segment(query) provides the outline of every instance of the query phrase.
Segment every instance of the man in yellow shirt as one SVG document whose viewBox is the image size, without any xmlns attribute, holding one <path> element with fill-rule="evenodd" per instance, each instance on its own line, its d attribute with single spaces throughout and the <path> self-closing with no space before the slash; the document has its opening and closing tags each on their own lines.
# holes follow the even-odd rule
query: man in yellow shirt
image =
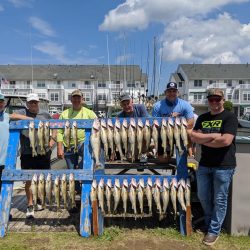
<svg viewBox="0 0 250 250">
<path fill-rule="evenodd" d="M 68 153 L 66 150 L 66 142 L 64 136 L 64 130 L 62 129 L 58 129 L 57 138 L 57 154 L 58 158 L 63 159 L 63 157 L 66 161 L 68 169 L 74 169 L 78 167 L 78 166 L 82 167 L 82 163 L 83 161 L 82 157 L 83 153 L 83 144 L 85 140 L 85 133 L 84 129 L 78 129 L 77 133 L 78 143 L 78 150 L 75 154 L 74 149 L 74 142 L 72 138 L 70 141 L 70 150 Z M 81 91 L 79 90 L 74 90 L 71 95 L 71 98 L 72 108 L 66 109 L 68 110 L 63 111 L 59 118 L 60 119 L 93 119 L 97 117 L 95 113 L 91 110 L 88 109 L 84 107 L 82 107 L 83 101 L 83 95 Z M 79 158 L 79 156 L 81 160 L 80 161 L 78 165 Z"/>
</svg>

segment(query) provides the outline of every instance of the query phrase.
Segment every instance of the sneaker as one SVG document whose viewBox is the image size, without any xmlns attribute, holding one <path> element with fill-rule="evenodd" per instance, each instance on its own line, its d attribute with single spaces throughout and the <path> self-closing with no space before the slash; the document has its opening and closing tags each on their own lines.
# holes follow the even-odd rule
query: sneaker
<svg viewBox="0 0 250 250">
<path fill-rule="evenodd" d="M 140 158 L 140 163 L 147 163 L 147 155 L 146 154 L 142 154 Z"/>
<path fill-rule="evenodd" d="M 219 237 L 218 235 L 214 235 L 209 233 L 207 233 L 204 237 L 202 242 L 204 242 L 202 243 L 208 246 L 211 246 L 215 244 L 215 243 L 218 239 Z"/>
<path fill-rule="evenodd" d="M 44 210 L 44 209 L 41 204 L 37 204 L 37 205 L 34 210 L 36 211 L 40 211 Z"/>
<path fill-rule="evenodd" d="M 27 207 L 26 218 L 29 219 L 33 219 L 34 217 L 34 210 L 33 206 L 29 206 Z"/>
<path fill-rule="evenodd" d="M 74 214 L 79 212 L 79 209 L 76 207 L 72 207 L 69 211 L 69 213 Z"/>
</svg>

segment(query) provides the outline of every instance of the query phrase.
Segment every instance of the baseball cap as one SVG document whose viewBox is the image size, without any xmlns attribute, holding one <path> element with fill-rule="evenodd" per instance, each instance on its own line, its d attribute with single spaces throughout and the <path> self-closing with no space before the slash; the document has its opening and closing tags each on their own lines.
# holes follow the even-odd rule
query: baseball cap
<svg viewBox="0 0 250 250">
<path fill-rule="evenodd" d="M 166 91 L 169 89 L 174 89 L 178 90 L 177 83 L 173 82 L 169 82 L 168 84 L 167 82 Z"/>
<path fill-rule="evenodd" d="M 131 96 L 129 94 L 125 93 L 123 94 L 121 94 L 120 97 L 120 102 L 127 100 L 130 100 L 131 98 Z"/>
<path fill-rule="evenodd" d="M 215 88 L 210 88 L 212 89 L 208 89 L 207 92 L 207 97 L 212 96 L 219 96 L 223 98 L 224 97 L 224 93 L 221 89 Z"/>
<path fill-rule="evenodd" d="M 31 93 L 27 95 L 27 100 L 26 98 L 27 102 L 33 101 L 35 101 L 39 102 L 39 96 L 35 93 Z"/>
<path fill-rule="evenodd" d="M 82 90 L 76 89 L 78 90 L 74 90 L 71 95 L 73 97 L 74 96 L 78 96 L 82 97 L 83 95 L 81 91 Z"/>
<path fill-rule="evenodd" d="M 5 99 L 4 95 L 0 93 L 0 100 L 4 101 Z"/>
</svg>

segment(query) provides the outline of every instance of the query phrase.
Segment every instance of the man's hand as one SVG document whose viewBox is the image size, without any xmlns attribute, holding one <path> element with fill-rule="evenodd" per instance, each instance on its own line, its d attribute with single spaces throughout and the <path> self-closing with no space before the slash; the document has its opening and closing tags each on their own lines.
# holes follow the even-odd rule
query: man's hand
<svg viewBox="0 0 250 250">
<path fill-rule="evenodd" d="M 63 142 L 62 144 L 62 142 L 58 142 L 57 145 L 57 157 L 60 159 L 64 159 Z"/>
</svg>

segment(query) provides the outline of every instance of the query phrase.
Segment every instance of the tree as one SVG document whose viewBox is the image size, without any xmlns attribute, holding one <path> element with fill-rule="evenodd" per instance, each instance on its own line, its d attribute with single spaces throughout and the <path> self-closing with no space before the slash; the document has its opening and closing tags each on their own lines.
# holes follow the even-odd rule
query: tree
<svg viewBox="0 0 250 250">
<path fill-rule="evenodd" d="M 234 110 L 233 109 L 233 103 L 230 101 L 225 101 L 224 104 L 224 109 L 230 111 Z"/>
</svg>

